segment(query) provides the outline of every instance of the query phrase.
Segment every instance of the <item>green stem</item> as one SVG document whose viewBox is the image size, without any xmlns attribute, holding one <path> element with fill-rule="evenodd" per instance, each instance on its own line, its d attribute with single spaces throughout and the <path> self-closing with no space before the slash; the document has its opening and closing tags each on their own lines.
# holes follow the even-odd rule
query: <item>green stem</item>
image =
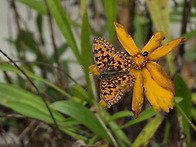
<svg viewBox="0 0 196 147">
<path fill-rule="evenodd" d="M 196 127 L 187 116 L 182 109 L 174 99 L 174 102 L 177 108 L 187 121 L 189 124 L 194 130 L 196 133 Z"/>
</svg>

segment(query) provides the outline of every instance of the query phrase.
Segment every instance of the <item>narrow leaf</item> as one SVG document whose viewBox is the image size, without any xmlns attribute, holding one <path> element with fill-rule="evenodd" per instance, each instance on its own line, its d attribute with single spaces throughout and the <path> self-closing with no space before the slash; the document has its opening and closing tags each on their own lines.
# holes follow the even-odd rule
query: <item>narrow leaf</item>
<svg viewBox="0 0 196 147">
<path fill-rule="evenodd" d="M 187 42 L 189 40 L 196 36 L 196 30 L 194 30 L 192 31 L 182 35 L 181 37 L 185 37 Z"/>
<path fill-rule="evenodd" d="M 87 0 L 81 0 L 80 3 L 80 15 L 83 17 L 86 12 L 86 10 Z"/>
<path fill-rule="evenodd" d="M 138 123 L 147 119 L 155 115 L 156 113 L 153 109 L 152 107 L 151 107 L 147 109 L 140 114 L 137 119 L 133 119 L 128 122 L 119 128 L 124 128 L 132 125 Z"/>
<path fill-rule="evenodd" d="M 42 15 L 40 15 L 39 13 L 37 14 L 36 23 L 39 34 L 40 41 L 44 46 L 43 32 L 43 27 L 42 29 L 43 25 L 43 22 Z"/>
<path fill-rule="evenodd" d="M 35 10 L 41 14 L 44 15 L 48 14 L 47 13 L 47 9 L 45 3 L 41 1 L 35 0 L 16 0 L 21 3 L 22 3 Z"/>
<path fill-rule="evenodd" d="M 52 108 L 60 112 L 70 116 L 85 126 L 90 130 L 96 134 L 97 135 L 104 139 L 107 139 L 111 144 L 112 142 L 112 141 L 110 137 L 107 132 L 94 114 L 82 105 L 79 103 L 78 103 L 71 101 L 59 101 L 52 104 Z"/>
<path fill-rule="evenodd" d="M 133 113 L 130 111 L 121 111 L 116 113 L 110 117 L 109 118 L 108 122 L 110 122 L 110 121 L 118 119 L 124 117 L 128 117 L 133 116 Z"/>
<path fill-rule="evenodd" d="M 30 77 L 37 80 L 42 82 L 50 86 L 55 89 L 69 98 L 71 98 L 73 97 L 66 92 L 61 89 L 55 85 L 44 79 L 38 76 L 27 70 L 23 68 L 21 69 Z M 0 70 L 13 72 L 18 74 L 22 74 L 16 67 L 10 64 L 1 64 L 0 69 Z M 3 62 L 1 59 L 0 61 Z"/>
<path fill-rule="evenodd" d="M 88 93 L 80 86 L 76 84 L 74 84 L 71 89 L 71 92 L 74 96 L 79 98 L 83 100 L 88 100 L 89 98 L 88 97 Z"/>
<path fill-rule="evenodd" d="M 89 23 L 88 16 L 87 12 L 85 12 L 82 20 L 82 25 L 81 40 L 81 57 L 82 65 L 85 66 L 83 67 L 88 69 L 88 66 L 90 66 L 90 55 L 91 51 L 90 36 L 90 27 Z"/>
<path fill-rule="evenodd" d="M 182 102 L 179 103 L 179 105 L 188 117 L 190 119 L 191 119 L 192 103 L 192 99 L 191 92 L 187 85 L 180 75 L 178 75 L 174 78 L 175 92 L 176 92 L 175 96 L 178 96 L 183 98 Z M 190 146 L 191 143 L 191 134 L 189 125 L 185 118 L 182 119 L 184 129 L 186 133 L 187 139 Z"/>
<path fill-rule="evenodd" d="M 47 0 L 48 5 L 51 13 L 56 22 L 57 25 L 59 29 L 63 35 L 71 49 L 72 49 L 72 51 L 76 58 L 79 64 L 80 62 L 81 64 L 80 60 L 80 56 L 79 51 L 77 46 L 76 41 L 73 34 L 70 24 L 60 3 L 59 0 Z"/>
<path fill-rule="evenodd" d="M 39 97 L 20 88 L 15 86 L 3 83 L 0 83 L 0 105 L 2 105 L 11 109 L 25 116 L 40 120 L 45 122 L 53 124 L 53 121 L 42 99 Z M 75 131 L 76 132 L 72 132 L 71 129 L 74 130 L 72 129 L 78 130 L 78 128 L 74 128 L 73 124 L 74 125 L 78 124 L 78 122 L 77 121 L 70 118 L 66 119 L 60 114 L 56 111 L 51 108 L 50 108 L 57 123 L 59 127 L 62 131 L 76 139 L 81 139 L 86 140 L 86 138 L 80 135 Z"/>
<path fill-rule="evenodd" d="M 3 83 L 0 83 L 0 104 L 12 109 L 17 112 L 26 116 L 38 119 L 49 123 L 53 123 L 53 121 L 42 99 L 41 98 L 26 91 L 22 89 L 15 86 Z M 64 117 L 57 112 L 53 110 L 52 111 L 52 112 L 56 120 L 61 122 L 65 121 Z"/>
<path fill-rule="evenodd" d="M 154 134 L 162 122 L 164 117 L 162 117 L 158 115 L 150 121 L 144 128 L 137 137 L 132 146 L 132 147 L 147 146 L 148 142 L 149 142 L 150 138 L 152 138 Z"/>
<path fill-rule="evenodd" d="M 107 21 L 107 25 L 109 33 L 109 40 L 111 44 L 113 43 L 113 39 L 115 31 L 114 28 L 114 22 L 116 19 L 116 7 L 117 3 L 116 5 L 116 0 L 104 0 L 105 14 L 106 12 Z"/>
<path fill-rule="evenodd" d="M 43 15 L 47 15 L 48 14 L 46 6 L 44 2 L 36 0 L 15 0 L 29 7 L 30 8 L 34 9 L 34 10 Z M 67 16 L 66 15 L 68 22 L 69 20 L 69 23 L 75 27 L 81 27 L 79 23 L 74 20 L 73 20 Z"/>
<path fill-rule="evenodd" d="M 166 42 L 169 42 L 170 41 L 169 24 L 169 17 L 168 4 L 168 0 L 156 1 L 158 0 L 146 0 L 147 7 L 150 13 L 150 15 L 157 30 L 157 31 L 161 31 L 165 34 L 166 38 Z"/>
<path fill-rule="evenodd" d="M 155 115 L 156 115 L 156 113 L 153 109 L 152 107 L 151 107 L 147 109 L 142 112 L 137 119 L 133 119 L 128 122 L 119 128 L 124 128 L 138 123 L 143 121 Z M 182 101 L 182 98 L 180 97 L 175 97 L 175 101 L 178 103 Z M 173 101 L 172 104 L 174 105 Z"/>
<path fill-rule="evenodd" d="M 196 60 L 196 52 L 192 52 L 194 53 L 185 53 L 183 57 L 186 59 L 191 60 L 189 59 Z"/>
</svg>

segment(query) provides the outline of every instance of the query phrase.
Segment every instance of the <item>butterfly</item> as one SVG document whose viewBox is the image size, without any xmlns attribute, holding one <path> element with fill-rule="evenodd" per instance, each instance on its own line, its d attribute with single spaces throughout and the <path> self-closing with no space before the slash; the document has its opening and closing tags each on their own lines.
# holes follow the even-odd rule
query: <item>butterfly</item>
<svg viewBox="0 0 196 147">
<path fill-rule="evenodd" d="M 98 77 L 100 80 L 100 98 L 104 100 L 106 104 L 111 105 L 113 105 L 119 101 L 122 96 L 125 92 L 125 87 L 130 87 L 134 84 L 136 79 L 133 75 L 129 74 L 129 70 L 131 67 L 131 62 L 129 58 L 126 53 L 120 52 L 115 53 L 115 49 L 114 48 L 109 42 L 104 39 L 99 37 L 99 38 L 95 39 L 93 45 L 93 52 L 95 64 L 99 73 Z"/>
</svg>

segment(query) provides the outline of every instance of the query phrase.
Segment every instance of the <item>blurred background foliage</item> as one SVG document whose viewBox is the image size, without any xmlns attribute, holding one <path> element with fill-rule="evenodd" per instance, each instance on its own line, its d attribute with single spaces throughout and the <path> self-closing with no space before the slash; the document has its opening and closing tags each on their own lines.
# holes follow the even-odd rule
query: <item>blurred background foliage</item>
<svg viewBox="0 0 196 147">
<path fill-rule="evenodd" d="M 155 31 L 163 31 L 166 37 L 165 43 L 180 37 L 186 37 L 186 42 L 165 58 L 158 60 L 174 81 L 176 90 L 175 99 L 181 109 L 194 124 L 196 121 L 196 67 L 196 46 L 195 42 L 196 32 L 196 1 L 192 0 L 173 1 L 143 0 L 72 0 L 8 0 L 10 12 L 13 16 L 12 21 L 13 28 L 7 23 L 9 32 L 13 29 L 17 32 L 14 36 L 11 32 L 8 37 L 3 40 L 9 44 L 9 56 L 11 60 L 6 59 L 2 54 L 0 69 L 2 74 L 2 79 L 0 83 L 0 146 L 99 146 L 132 147 L 143 146 L 196 146 L 196 133 L 189 125 L 186 119 L 181 115 L 182 111 L 176 107 L 168 113 L 161 112 L 157 114 L 152 108 L 146 100 L 142 112 L 137 119 L 133 119 L 133 114 L 131 111 L 131 92 L 124 95 L 121 101 L 110 109 L 104 108 L 98 105 L 99 99 L 99 81 L 89 74 L 88 66 L 93 63 L 91 52 L 93 38 L 98 37 L 102 37 L 112 43 L 117 50 L 125 51 L 117 40 L 114 28 L 113 22 L 116 21 L 124 25 L 135 41 L 138 47 L 142 48 L 150 38 Z M 28 8 L 22 13 L 27 13 L 28 19 L 23 19 L 20 9 L 22 6 Z M 29 18 L 34 24 L 36 29 L 33 32 L 29 24 Z M 0 48 L 3 52 L 7 53 L 8 49 Z M 13 62 L 19 66 L 12 64 Z M 29 17 L 32 15 L 36 17 Z"/>
</svg>

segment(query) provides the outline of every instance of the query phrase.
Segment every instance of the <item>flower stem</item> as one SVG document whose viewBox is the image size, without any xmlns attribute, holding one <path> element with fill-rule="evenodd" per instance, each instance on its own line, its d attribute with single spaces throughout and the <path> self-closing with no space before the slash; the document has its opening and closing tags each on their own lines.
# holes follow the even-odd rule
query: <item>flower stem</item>
<svg viewBox="0 0 196 147">
<path fill-rule="evenodd" d="M 187 121 L 189 124 L 194 130 L 196 133 L 196 127 L 187 116 L 182 109 L 174 99 L 174 102 L 177 108 L 183 116 Z"/>
</svg>

